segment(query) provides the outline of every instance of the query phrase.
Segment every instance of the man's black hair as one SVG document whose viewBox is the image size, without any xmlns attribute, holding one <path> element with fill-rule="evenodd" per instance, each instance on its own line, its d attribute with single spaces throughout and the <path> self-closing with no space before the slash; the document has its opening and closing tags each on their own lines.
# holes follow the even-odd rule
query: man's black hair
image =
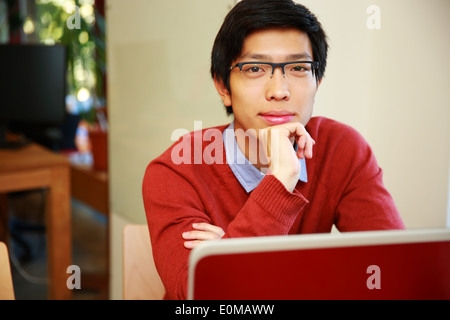
<svg viewBox="0 0 450 320">
<path fill-rule="evenodd" d="M 314 60 L 319 62 L 319 67 L 316 74 L 316 81 L 320 81 L 324 74 L 326 66 L 327 54 L 328 47 L 326 35 L 315 15 L 302 5 L 295 3 L 291 0 L 242 0 L 234 6 L 225 18 L 223 23 L 216 37 L 213 47 L 211 57 L 211 76 L 224 83 L 231 95 L 229 82 L 230 68 L 233 61 L 239 57 L 242 51 L 245 38 L 254 31 L 272 28 L 295 28 L 307 34 L 310 40 L 312 48 Z M 226 107 L 228 115 L 233 113 L 231 107 Z"/>
</svg>

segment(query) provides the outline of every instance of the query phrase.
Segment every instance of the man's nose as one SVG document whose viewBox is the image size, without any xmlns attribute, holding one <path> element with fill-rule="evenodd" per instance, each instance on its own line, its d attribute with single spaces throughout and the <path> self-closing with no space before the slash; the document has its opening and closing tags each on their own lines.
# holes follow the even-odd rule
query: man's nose
<svg viewBox="0 0 450 320">
<path fill-rule="evenodd" d="M 290 100 L 290 94 L 289 85 L 286 77 L 281 67 L 276 67 L 273 71 L 271 76 L 267 83 L 266 96 L 266 100 Z"/>
</svg>

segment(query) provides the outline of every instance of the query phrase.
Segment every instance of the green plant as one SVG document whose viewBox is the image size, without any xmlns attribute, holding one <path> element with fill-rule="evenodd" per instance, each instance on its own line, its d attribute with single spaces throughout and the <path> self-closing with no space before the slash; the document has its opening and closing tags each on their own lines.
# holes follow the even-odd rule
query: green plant
<svg viewBox="0 0 450 320">
<path fill-rule="evenodd" d="M 61 44 L 67 46 L 68 75 L 67 79 L 68 89 L 68 94 L 77 98 L 78 102 L 85 106 L 77 111 L 83 118 L 91 123 L 95 120 L 95 107 L 104 105 L 105 98 L 104 78 L 106 70 L 105 37 L 105 21 L 94 5 L 94 0 L 36 0 L 36 7 L 37 16 L 36 27 L 40 41 L 46 44 Z M 69 28 L 68 19 L 73 19 L 76 13 L 79 24 L 76 28 Z"/>
</svg>

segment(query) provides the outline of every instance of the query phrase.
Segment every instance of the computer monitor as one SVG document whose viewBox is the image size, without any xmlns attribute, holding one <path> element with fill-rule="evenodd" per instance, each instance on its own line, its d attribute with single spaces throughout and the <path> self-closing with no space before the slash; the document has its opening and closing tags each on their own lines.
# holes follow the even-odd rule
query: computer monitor
<svg viewBox="0 0 450 320">
<path fill-rule="evenodd" d="M 0 49 L 0 145 L 6 146 L 5 135 L 7 127 L 13 124 L 20 128 L 44 126 L 60 126 L 64 122 L 66 111 L 65 105 L 67 70 L 66 47 L 61 45 L 20 44 L 1 44 Z"/>
<path fill-rule="evenodd" d="M 226 239 L 205 242 L 191 252 L 189 268 L 188 299 L 201 300 L 258 300 L 387 299 L 450 299 L 450 229 L 445 229 L 420 230 L 376 231 L 266 237 Z"/>
</svg>

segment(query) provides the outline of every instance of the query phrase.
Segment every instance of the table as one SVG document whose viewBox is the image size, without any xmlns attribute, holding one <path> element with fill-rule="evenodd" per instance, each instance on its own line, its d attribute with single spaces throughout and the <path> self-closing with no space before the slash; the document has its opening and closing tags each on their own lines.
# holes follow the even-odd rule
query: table
<svg viewBox="0 0 450 320">
<path fill-rule="evenodd" d="M 101 171 L 93 169 L 92 166 L 83 164 L 77 164 L 71 163 L 71 191 L 73 197 L 85 203 L 104 215 L 109 216 L 109 201 L 108 178 L 108 171 Z"/>
<path fill-rule="evenodd" d="M 64 300 L 72 298 L 72 293 L 66 284 L 68 278 L 71 274 L 67 272 L 67 268 L 72 263 L 71 213 L 70 168 L 70 163 L 64 155 L 54 153 L 36 144 L 32 143 L 20 148 L 12 150 L 0 149 L 0 196 L 9 192 L 22 191 L 43 188 L 48 188 L 45 224 L 46 224 L 49 286 L 49 299 Z"/>
</svg>

